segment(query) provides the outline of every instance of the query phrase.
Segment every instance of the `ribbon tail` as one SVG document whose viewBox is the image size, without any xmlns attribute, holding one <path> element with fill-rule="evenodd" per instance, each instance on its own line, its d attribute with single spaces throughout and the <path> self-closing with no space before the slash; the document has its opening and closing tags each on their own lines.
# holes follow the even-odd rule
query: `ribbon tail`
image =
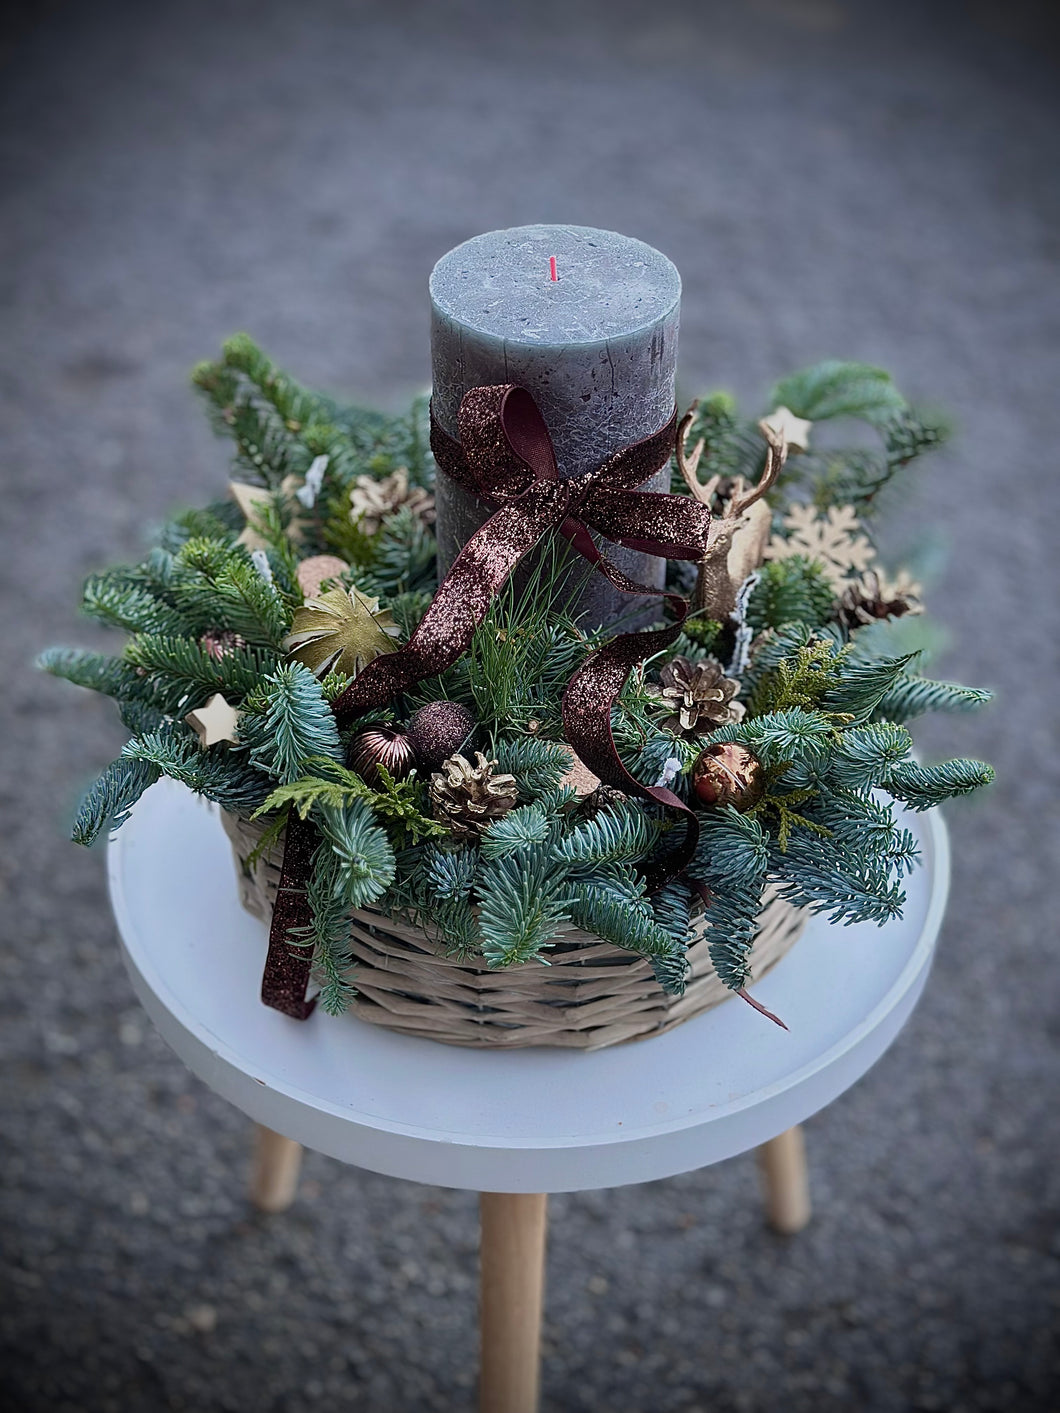
<svg viewBox="0 0 1060 1413">
<path fill-rule="evenodd" d="M 521 560 L 553 526 L 556 516 L 547 516 L 533 491 L 527 493 L 528 505 L 508 505 L 497 511 L 463 546 L 408 644 L 394 652 L 384 654 L 371 661 L 332 705 L 340 727 L 345 727 L 356 715 L 384 705 L 425 678 L 442 672 L 467 651 L 475 631 L 485 618 L 496 595 Z"/>
<path fill-rule="evenodd" d="M 306 886 L 310 875 L 313 857 L 321 837 L 311 821 L 301 819 L 296 810 L 291 809 L 288 818 L 281 873 L 273 914 L 261 991 L 262 1002 L 297 1020 L 306 1020 L 315 1006 L 315 998 L 307 1001 L 306 994 L 310 979 L 312 963 L 312 947 L 291 945 L 289 938 L 291 932 L 311 925 L 312 919 Z"/>
<path fill-rule="evenodd" d="M 662 629 L 620 635 L 591 655 L 572 677 L 564 693 L 562 708 L 565 737 L 578 756 L 603 782 L 630 795 L 665 806 L 683 817 L 686 828 L 682 844 L 659 864 L 644 870 L 649 892 L 657 891 L 683 872 L 695 853 L 700 833 L 698 817 L 674 791 L 662 786 L 646 786 L 632 775 L 622 761 L 614 741 L 611 722 L 612 710 L 634 666 L 676 642 L 689 608 L 684 599 L 633 583 L 603 559 L 598 567 L 627 592 L 653 593 L 665 596 L 680 615 L 675 623 Z"/>
</svg>

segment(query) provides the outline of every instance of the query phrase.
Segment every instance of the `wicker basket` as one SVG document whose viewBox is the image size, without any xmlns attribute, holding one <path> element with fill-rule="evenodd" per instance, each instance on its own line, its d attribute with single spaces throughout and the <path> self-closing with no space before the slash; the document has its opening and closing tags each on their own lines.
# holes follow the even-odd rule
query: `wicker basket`
<svg viewBox="0 0 1060 1413">
<path fill-rule="evenodd" d="M 531 962 L 496 971 L 451 956 L 422 929 L 368 908 L 351 911 L 351 949 L 356 962 L 356 995 L 350 1009 L 360 1019 L 404 1033 L 462 1046 L 511 1048 L 543 1045 L 593 1049 L 664 1031 L 728 999 L 733 993 L 720 982 L 710 963 L 704 925 L 687 952 L 692 971 L 683 997 L 663 993 L 647 961 L 579 929 L 567 928 L 549 952 L 549 966 Z M 221 811 L 238 866 L 242 906 L 265 923 L 270 922 L 280 872 L 282 839 L 250 870 L 245 862 L 262 837 L 262 827 Z M 767 889 L 763 914 L 750 958 L 758 978 L 787 952 L 803 930 L 804 915 Z"/>
</svg>

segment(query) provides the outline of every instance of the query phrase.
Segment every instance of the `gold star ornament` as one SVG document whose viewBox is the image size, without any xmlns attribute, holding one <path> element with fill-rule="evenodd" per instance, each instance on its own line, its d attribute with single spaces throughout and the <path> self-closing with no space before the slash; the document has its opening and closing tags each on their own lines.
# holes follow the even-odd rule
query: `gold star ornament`
<svg viewBox="0 0 1060 1413">
<path fill-rule="evenodd" d="M 188 713 L 184 719 L 196 732 L 201 747 L 205 748 L 221 742 L 238 743 L 237 727 L 239 712 L 226 701 L 222 694 L 218 693 L 210 697 L 204 706 Z"/>
</svg>

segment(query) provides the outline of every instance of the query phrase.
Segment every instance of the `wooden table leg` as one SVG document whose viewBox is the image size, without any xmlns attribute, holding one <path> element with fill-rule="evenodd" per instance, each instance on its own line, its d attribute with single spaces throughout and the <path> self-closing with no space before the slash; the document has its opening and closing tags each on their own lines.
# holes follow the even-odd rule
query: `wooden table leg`
<svg viewBox="0 0 1060 1413">
<path fill-rule="evenodd" d="M 302 1157 L 302 1148 L 300 1144 L 261 1125 L 257 1125 L 254 1164 L 250 1193 L 251 1201 L 260 1211 L 276 1213 L 287 1209 L 293 1201 L 296 1193 Z"/>
<path fill-rule="evenodd" d="M 764 1186 L 767 1218 L 772 1228 L 783 1234 L 793 1234 L 802 1230 L 810 1220 L 811 1211 L 804 1139 L 801 1127 L 796 1125 L 758 1148 L 757 1155 Z"/>
<path fill-rule="evenodd" d="M 537 1413 L 539 1391 L 540 1343 L 543 1304 L 547 1195 L 482 1193 L 480 1199 L 481 1235 L 481 1352 L 480 1413 Z"/>
</svg>

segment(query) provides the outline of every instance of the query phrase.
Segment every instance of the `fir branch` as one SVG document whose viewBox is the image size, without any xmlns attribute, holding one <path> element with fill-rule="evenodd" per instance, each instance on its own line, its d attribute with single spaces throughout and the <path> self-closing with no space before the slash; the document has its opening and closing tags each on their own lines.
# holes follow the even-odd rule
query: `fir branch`
<svg viewBox="0 0 1060 1413">
<path fill-rule="evenodd" d="M 281 808 L 267 824 L 258 842 L 246 858 L 245 863 L 248 870 L 253 873 L 261 859 L 265 857 L 283 836 L 290 813 L 289 808 Z"/>
<path fill-rule="evenodd" d="M 666 994 L 680 996 L 684 994 L 690 966 L 686 956 L 688 945 L 695 937 L 690 918 L 692 895 L 684 883 L 672 882 L 651 896 L 651 905 L 655 921 L 668 935 L 676 948 L 672 955 L 651 957 L 651 962 L 656 979 Z"/>
<path fill-rule="evenodd" d="M 804 907 L 815 913 L 827 913 L 830 922 L 849 924 L 862 921 L 873 921 L 880 925 L 900 915 L 905 902 L 905 894 L 899 883 L 891 881 L 891 870 L 886 860 L 870 856 L 856 848 L 843 848 L 832 838 L 827 849 L 809 835 L 792 836 L 786 852 L 773 852 L 771 859 L 771 871 L 775 876 L 781 896 L 798 907 Z"/>
<path fill-rule="evenodd" d="M 901 723 L 930 712 L 966 713 L 976 710 L 993 700 L 993 693 L 987 690 L 972 688 L 953 683 L 933 680 L 901 672 L 881 698 L 875 713 L 878 718 Z"/>
<path fill-rule="evenodd" d="M 640 860 L 646 857 L 659 836 L 659 826 L 638 807 L 630 805 L 618 813 L 603 810 L 592 819 L 578 825 L 554 845 L 554 856 L 568 865 L 581 868 L 606 864 Z"/>
<path fill-rule="evenodd" d="M 619 876 L 613 870 L 608 878 L 593 877 L 571 881 L 571 914 L 576 924 L 585 931 L 598 935 L 614 945 L 646 957 L 672 960 L 684 957 L 684 946 L 656 919 L 640 879 L 630 877 L 624 888 L 618 888 Z"/>
<path fill-rule="evenodd" d="M 830 714 L 800 707 L 794 707 L 747 718 L 740 722 L 728 723 L 712 732 L 711 743 L 733 742 L 746 746 L 767 768 L 776 769 L 796 762 L 801 767 L 822 768 L 829 757 L 836 730 L 836 722 Z"/>
<path fill-rule="evenodd" d="M 204 508 L 191 508 L 178 513 L 164 524 L 160 539 L 161 548 L 168 552 L 175 552 L 190 539 L 202 537 L 232 544 L 243 527 L 243 517 L 237 505 L 231 500 L 214 502 Z"/>
<path fill-rule="evenodd" d="M 992 782 L 994 778 L 994 769 L 981 761 L 965 759 L 955 759 L 929 767 L 911 761 L 902 763 L 892 770 L 884 784 L 889 793 L 915 811 L 923 811 L 959 795 L 968 793 Z"/>
<path fill-rule="evenodd" d="M 841 789 L 860 790 L 873 788 L 883 783 L 895 765 L 905 759 L 912 747 L 912 739 L 904 727 L 890 722 L 881 722 L 848 728 L 841 732 L 829 766 L 829 777 Z"/>
<path fill-rule="evenodd" d="M 512 775 L 516 780 L 521 799 L 532 799 L 558 786 L 560 779 L 570 767 L 571 759 L 569 748 L 558 742 L 527 736 L 494 739 L 491 754 L 498 760 L 498 772 Z"/>
<path fill-rule="evenodd" d="M 710 888 L 705 914 L 706 929 L 705 935 L 712 964 L 716 973 L 725 986 L 733 990 L 743 989 L 752 979 L 749 956 L 757 930 L 762 896 L 759 888 L 743 888 L 730 880 L 723 884 L 715 883 Z"/>
<path fill-rule="evenodd" d="M 74 684 L 122 700 L 150 701 L 154 693 L 148 680 L 125 660 L 88 650 L 51 648 L 44 651 L 37 659 L 37 665 L 40 669 Z"/>
<path fill-rule="evenodd" d="M 447 901 L 469 897 L 474 885 L 479 862 L 476 850 L 467 848 L 457 849 L 443 849 L 430 844 L 425 851 L 422 865 L 428 890 L 438 898 Z"/>
<path fill-rule="evenodd" d="M 486 863 L 481 873 L 479 920 L 483 956 L 491 969 L 534 960 L 544 960 L 542 953 L 554 940 L 561 927 L 570 920 L 571 896 L 563 872 L 556 869 L 547 851 L 540 847 L 520 856 L 495 858 Z"/>
<path fill-rule="evenodd" d="M 153 763 L 121 757 L 110 764 L 102 773 L 82 798 L 77 811 L 71 835 L 73 842 L 87 846 L 93 843 L 103 829 L 117 830 L 128 818 L 133 806 L 147 788 L 159 778 L 160 768 Z"/>
<path fill-rule="evenodd" d="M 770 400 L 772 406 L 787 406 L 796 416 L 817 422 L 840 417 L 853 417 L 874 425 L 882 425 L 906 410 L 906 402 L 885 370 L 865 364 L 838 360 L 825 360 L 788 376 L 775 385 Z"/>
<path fill-rule="evenodd" d="M 553 837 L 554 828 L 545 807 L 539 801 L 512 811 L 492 822 L 482 835 L 480 841 L 483 857 L 490 859 L 518 855 L 535 845 L 546 842 Z"/>
<path fill-rule="evenodd" d="M 259 687 L 261 678 L 275 663 L 275 656 L 263 649 L 248 646 L 231 648 L 220 658 L 214 658 L 199 642 L 186 638 L 141 633 L 125 647 L 124 660 L 131 670 L 140 668 L 146 676 L 143 691 L 134 694 L 150 700 L 161 710 L 174 714 L 193 701 L 202 702 L 212 694 L 220 692 L 235 706 Z"/>
<path fill-rule="evenodd" d="M 372 541 L 372 556 L 366 572 L 360 578 L 363 591 L 388 598 L 407 593 L 433 592 L 437 583 L 436 555 L 437 547 L 434 537 L 415 513 L 403 506 L 387 518 L 381 529 Z"/>
<path fill-rule="evenodd" d="M 267 783 L 258 772 L 238 760 L 227 747 L 217 746 L 203 750 L 184 728 L 169 727 L 128 742 L 121 755 L 129 759 L 144 762 L 232 812 L 248 817 L 260 806 L 267 791 Z"/>
<path fill-rule="evenodd" d="M 128 580 L 119 570 L 90 577 L 85 583 L 81 607 L 86 616 L 104 624 L 133 632 L 180 634 L 186 630 L 186 620 L 180 612 L 141 584 Z"/>
<path fill-rule="evenodd" d="M 353 963 L 349 922 L 350 903 L 343 862 L 336 852 L 324 843 L 317 849 L 306 891 L 311 920 L 309 926 L 290 930 L 289 943 L 312 947 L 312 964 L 320 989 L 319 1001 L 322 1009 L 329 1015 L 342 1015 L 356 993 L 348 978 Z"/>
<path fill-rule="evenodd" d="M 300 663 L 291 661 L 265 678 L 265 689 L 259 694 L 260 714 L 241 728 L 242 739 L 251 746 L 251 760 L 259 768 L 287 785 L 299 778 L 309 760 L 322 757 L 341 762 L 342 753 L 335 716 L 315 675 Z"/>
<path fill-rule="evenodd" d="M 700 813 L 700 839 L 690 871 L 693 877 L 704 880 L 711 887 L 727 884 L 752 892 L 760 892 L 765 880 L 768 858 L 768 836 L 757 818 L 739 813 L 729 806 Z"/>
<path fill-rule="evenodd" d="M 384 830 L 375 822 L 372 812 L 362 800 L 355 800 L 338 808 L 328 805 L 319 805 L 313 813 L 324 836 L 341 863 L 340 877 L 348 907 L 360 908 L 380 898 L 395 878 L 396 867 L 394 854 Z"/>
<path fill-rule="evenodd" d="M 887 693 L 916 654 L 912 653 L 898 657 L 883 657 L 865 660 L 844 656 L 838 659 L 838 677 L 823 695 L 820 702 L 829 712 L 847 714 L 855 723 L 868 721 L 876 710 Z"/>
<path fill-rule="evenodd" d="M 760 569 L 758 582 L 750 597 L 747 612 L 747 622 L 756 633 L 797 622 L 814 627 L 822 625 L 828 620 L 835 603 L 835 592 L 818 564 L 800 555 L 767 562 Z"/>
<path fill-rule="evenodd" d="M 174 579 L 173 593 L 178 608 L 202 631 L 209 628 L 231 629 L 251 643 L 278 651 L 290 625 L 290 612 L 274 584 L 266 581 L 257 570 L 243 546 L 229 546 L 215 540 L 197 538 L 188 541 L 176 555 L 177 573 Z M 278 567 L 286 570 L 286 581 L 294 577 L 296 563 L 280 529 L 277 543 L 287 548 L 275 551 Z"/>
</svg>

